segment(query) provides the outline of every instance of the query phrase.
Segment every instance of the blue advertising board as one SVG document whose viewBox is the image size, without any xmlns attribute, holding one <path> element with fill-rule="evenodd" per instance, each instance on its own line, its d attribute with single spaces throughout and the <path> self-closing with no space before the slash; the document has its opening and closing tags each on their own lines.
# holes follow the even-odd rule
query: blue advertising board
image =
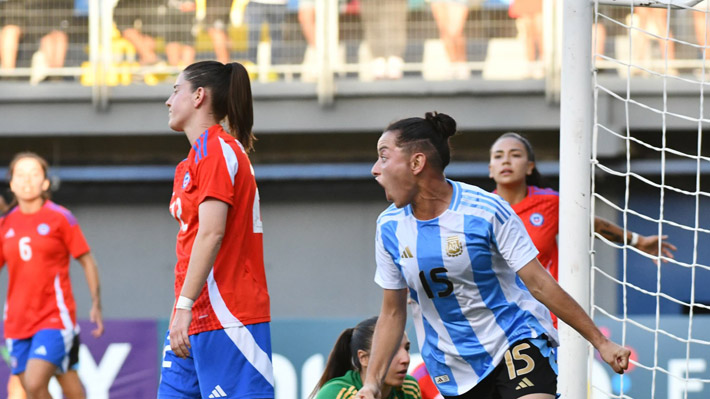
<svg viewBox="0 0 710 399">
<path fill-rule="evenodd" d="M 632 359 L 640 365 L 633 364 L 624 375 L 617 375 L 596 356 L 592 366 L 592 399 L 603 399 L 614 397 L 670 399 L 707 399 L 710 395 L 710 372 L 707 362 L 710 357 L 710 346 L 701 342 L 710 340 L 710 316 L 698 315 L 691 321 L 685 316 L 662 316 L 658 321 L 650 316 L 633 317 L 633 321 L 623 324 L 610 318 L 597 318 L 596 321 L 604 333 L 617 342 L 623 342 L 632 349 Z M 156 397 L 163 347 L 163 340 L 167 324 L 166 320 L 107 320 L 105 335 L 96 340 L 88 333 L 93 328 L 89 322 L 82 322 L 82 346 L 80 352 L 79 375 L 87 390 L 87 397 L 91 399 L 152 399 Z M 346 328 L 354 326 L 360 319 L 277 319 L 272 322 L 273 359 L 277 399 L 306 399 L 320 376 L 329 352 L 340 333 Z M 5 382 L 9 376 L 9 367 L 3 364 L 0 368 L 0 397 L 7 397 Z M 412 326 L 407 330 L 413 344 L 411 368 L 421 363 Z M 56 382 L 52 382 L 50 390 L 54 398 L 61 398 L 61 390 Z"/>
</svg>

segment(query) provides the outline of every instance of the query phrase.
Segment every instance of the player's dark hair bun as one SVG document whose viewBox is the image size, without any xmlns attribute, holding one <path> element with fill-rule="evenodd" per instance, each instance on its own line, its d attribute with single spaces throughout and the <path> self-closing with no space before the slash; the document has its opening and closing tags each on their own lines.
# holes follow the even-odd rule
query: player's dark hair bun
<svg viewBox="0 0 710 399">
<path fill-rule="evenodd" d="M 444 139 L 448 138 L 452 136 L 456 133 L 456 124 L 455 120 L 448 115 L 443 113 L 431 112 L 427 112 L 425 115 L 425 119 L 431 123 L 435 128 L 443 137 Z"/>
</svg>

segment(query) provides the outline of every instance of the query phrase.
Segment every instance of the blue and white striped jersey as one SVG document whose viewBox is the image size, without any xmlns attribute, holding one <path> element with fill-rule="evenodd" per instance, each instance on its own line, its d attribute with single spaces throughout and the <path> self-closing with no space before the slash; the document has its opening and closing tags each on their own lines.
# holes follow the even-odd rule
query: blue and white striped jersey
<svg viewBox="0 0 710 399">
<path fill-rule="evenodd" d="M 443 395 L 454 396 L 466 393 L 499 364 L 510 345 L 521 339 L 538 337 L 544 334 L 557 346 L 558 338 L 548 310 L 530 294 L 516 272 L 536 257 L 538 253 L 519 218 L 505 201 L 498 196 L 471 185 L 448 180 L 454 189 L 450 207 L 436 219 L 421 221 L 414 218 L 410 205 L 399 209 L 392 205 L 378 217 L 376 240 L 376 283 L 385 289 L 409 288 L 411 297 L 421 309 L 421 316 L 416 311 L 414 320 L 421 353 L 432 378 Z"/>
</svg>

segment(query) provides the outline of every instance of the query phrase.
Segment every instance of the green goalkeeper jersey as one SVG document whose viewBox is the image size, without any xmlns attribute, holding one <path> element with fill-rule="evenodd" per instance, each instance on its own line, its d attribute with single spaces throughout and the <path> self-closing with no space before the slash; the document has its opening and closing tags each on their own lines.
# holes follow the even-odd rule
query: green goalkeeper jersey
<svg viewBox="0 0 710 399">
<path fill-rule="evenodd" d="M 315 399 L 353 399 L 363 384 L 359 372 L 354 370 L 350 370 L 344 376 L 331 379 L 320 389 Z M 386 399 L 421 399 L 421 393 L 416 379 L 409 375 L 407 375 L 401 388 L 393 388 L 390 394 Z"/>
</svg>

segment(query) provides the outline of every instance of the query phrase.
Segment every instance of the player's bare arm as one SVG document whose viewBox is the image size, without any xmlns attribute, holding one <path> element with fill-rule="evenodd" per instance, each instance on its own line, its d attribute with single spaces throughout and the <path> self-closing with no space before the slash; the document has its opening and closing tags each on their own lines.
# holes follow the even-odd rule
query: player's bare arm
<svg viewBox="0 0 710 399">
<path fill-rule="evenodd" d="M 669 237 L 666 235 L 660 236 L 656 235 L 646 236 L 627 231 L 626 241 L 640 250 L 654 256 L 658 255 L 659 247 L 659 239 L 660 243 L 661 255 L 671 259 L 675 258 L 673 252 L 677 250 L 676 246 L 671 243 L 666 241 Z M 619 226 L 606 219 L 599 217 L 595 217 L 594 222 L 594 228 L 596 232 L 611 241 L 619 243 L 624 243 L 624 230 Z M 637 239 L 634 241 L 634 234 L 637 234 Z"/>
<path fill-rule="evenodd" d="M 357 398 L 362 399 L 374 399 L 380 397 L 381 388 L 390 363 L 402 339 L 406 323 L 407 289 L 391 290 L 384 289 L 382 306 L 373 337 L 369 363 L 366 376 L 363 381 L 363 387 L 359 390 Z"/>
<path fill-rule="evenodd" d="M 577 331 L 600 352 L 601 356 L 612 368 L 616 373 L 622 373 L 628 366 L 630 350 L 611 341 L 602 334 L 584 310 L 567 292 L 563 290 L 550 274 L 542 266 L 535 258 L 517 272 L 532 295 L 546 306 L 562 320 Z"/>
<path fill-rule="evenodd" d="M 96 324 L 96 328 L 91 332 L 94 337 L 98 338 L 103 334 L 104 330 L 102 314 L 102 310 L 100 288 L 100 284 L 97 263 L 91 252 L 87 252 L 76 259 L 81 265 L 84 271 L 87 282 L 92 300 L 92 306 L 90 312 L 90 321 Z"/>
<path fill-rule="evenodd" d="M 227 204 L 221 201 L 213 199 L 207 199 L 199 205 L 199 228 L 192 249 L 190 259 L 184 284 L 181 291 L 180 296 L 196 300 L 203 287 L 218 253 L 224 235 L 227 213 L 229 208 Z M 188 334 L 189 327 L 192 320 L 192 314 L 191 310 L 177 308 L 170 329 L 170 337 L 171 347 L 176 355 L 184 358 L 188 356 L 190 344 Z"/>
</svg>

